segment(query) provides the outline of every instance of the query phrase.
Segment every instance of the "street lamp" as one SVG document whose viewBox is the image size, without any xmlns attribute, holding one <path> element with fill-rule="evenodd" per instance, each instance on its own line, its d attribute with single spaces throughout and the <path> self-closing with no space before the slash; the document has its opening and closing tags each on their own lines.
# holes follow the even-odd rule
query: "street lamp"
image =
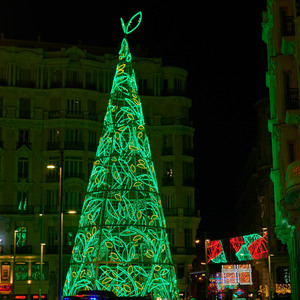
<svg viewBox="0 0 300 300">
<path fill-rule="evenodd" d="M 59 256 L 59 264 L 58 262 L 59 267 L 59 271 L 58 290 L 58 300 L 62 300 L 62 251 L 63 231 L 63 222 L 62 201 L 62 193 L 63 185 L 62 187 L 63 169 L 63 153 L 61 149 L 60 161 L 59 172 L 59 235 L 60 233 L 59 240 L 59 248 L 58 252 Z M 47 165 L 48 170 L 49 169 L 54 169 L 58 167 L 54 165 L 49 164 L 51 165 Z"/>
<path fill-rule="evenodd" d="M 16 252 L 16 235 L 18 231 L 19 230 L 14 230 L 14 246 L 13 253 L 14 251 L 13 260 L 13 278 L 12 293 L 14 299 L 15 293 L 15 268 Z"/>
<path fill-rule="evenodd" d="M 40 264 L 40 285 L 39 296 L 39 300 L 43 299 L 42 298 L 42 283 L 43 267 L 43 249 L 46 244 L 45 243 L 41 243 L 41 249 Z"/>
</svg>

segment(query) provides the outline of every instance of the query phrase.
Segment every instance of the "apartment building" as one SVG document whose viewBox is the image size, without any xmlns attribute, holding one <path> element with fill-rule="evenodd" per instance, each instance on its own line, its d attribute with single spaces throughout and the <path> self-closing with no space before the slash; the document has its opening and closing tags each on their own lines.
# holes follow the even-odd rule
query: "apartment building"
<svg viewBox="0 0 300 300">
<path fill-rule="evenodd" d="M 59 231 L 59 168 L 47 169 L 48 165 L 62 166 L 63 255 L 62 259 L 63 279 L 67 270 L 90 172 L 92 168 L 108 102 L 110 90 L 118 58 L 118 50 L 76 45 L 9 40 L 2 37 L 0 41 L 0 256 L 1 277 L 0 282 L 0 299 L 36 299 L 40 290 L 44 299 L 58 299 L 58 248 L 60 236 Z M 189 293 L 189 274 L 195 254 L 194 240 L 200 220 L 200 214 L 195 209 L 195 195 L 193 138 L 194 130 L 189 114 L 192 102 L 186 95 L 186 88 L 187 71 L 181 68 L 163 65 L 161 58 L 147 58 L 143 56 L 134 56 L 136 51 L 132 50 L 134 66 L 142 104 L 162 201 L 166 219 L 169 239 L 180 291 L 184 299 Z"/>
<path fill-rule="evenodd" d="M 291 0 L 280 0 L 278 1 L 267 1 L 267 5 L 266 10 L 263 15 L 263 23 L 262 38 L 267 47 L 267 55 L 268 69 L 266 75 L 266 84 L 269 89 L 270 115 L 268 123 L 268 128 L 271 135 L 272 147 L 272 160 L 271 178 L 274 184 L 275 230 L 277 237 L 283 244 L 287 245 L 290 265 L 291 287 L 291 296 L 293 300 L 300 298 L 299 258 L 300 210 L 299 194 L 300 188 L 300 179 L 299 172 L 300 164 L 299 131 L 299 61 L 300 13 L 300 5 L 299 1 Z"/>
</svg>

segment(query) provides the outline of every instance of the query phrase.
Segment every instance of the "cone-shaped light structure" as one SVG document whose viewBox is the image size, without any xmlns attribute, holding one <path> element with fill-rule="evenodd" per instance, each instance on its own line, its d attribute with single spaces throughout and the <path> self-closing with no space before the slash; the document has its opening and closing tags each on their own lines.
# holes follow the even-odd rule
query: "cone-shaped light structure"
<svg viewBox="0 0 300 300">
<path fill-rule="evenodd" d="M 148 139 L 146 132 L 144 119 L 126 35 L 136 29 L 141 20 L 141 13 L 137 13 L 127 24 L 121 21 L 125 36 L 122 42 L 118 62 L 105 118 L 104 125 L 97 152 L 79 222 L 78 232 L 75 239 L 74 246 L 63 292 L 65 296 L 75 295 L 81 290 L 109 290 L 122 297 L 151 295 L 155 299 L 178 299 L 178 290 L 176 276 L 172 261 L 166 229 L 166 225 Z"/>
</svg>

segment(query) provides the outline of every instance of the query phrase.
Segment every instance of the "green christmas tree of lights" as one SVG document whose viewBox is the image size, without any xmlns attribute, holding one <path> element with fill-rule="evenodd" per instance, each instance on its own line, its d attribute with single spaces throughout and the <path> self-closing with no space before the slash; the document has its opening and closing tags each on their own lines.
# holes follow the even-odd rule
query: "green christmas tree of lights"
<svg viewBox="0 0 300 300">
<path fill-rule="evenodd" d="M 76 295 L 80 290 L 109 290 L 122 297 L 151 295 L 155 299 L 175 299 L 179 298 L 176 275 L 172 260 L 166 229 L 166 225 L 155 172 L 151 156 L 150 144 L 146 132 L 143 114 L 127 39 L 127 35 L 136 29 L 141 21 L 142 13 L 138 12 L 126 25 L 121 18 L 122 27 L 125 34 L 119 53 L 119 58 L 109 100 L 102 133 L 99 143 L 93 168 L 90 177 L 86 195 L 83 205 L 77 233 L 63 292 L 64 296 Z"/>
</svg>

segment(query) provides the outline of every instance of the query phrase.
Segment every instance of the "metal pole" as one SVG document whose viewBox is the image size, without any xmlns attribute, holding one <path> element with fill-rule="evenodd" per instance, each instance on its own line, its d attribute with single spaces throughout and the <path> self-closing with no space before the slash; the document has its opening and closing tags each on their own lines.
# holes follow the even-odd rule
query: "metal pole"
<svg viewBox="0 0 300 300">
<path fill-rule="evenodd" d="M 42 299 L 42 284 L 43 268 L 43 247 L 45 244 L 46 243 L 41 243 L 41 250 L 40 265 L 40 282 L 39 297 L 40 300 Z"/>
<path fill-rule="evenodd" d="M 44 242 L 44 202 L 42 199 L 42 210 L 41 231 L 41 258 L 40 271 L 41 275 L 40 278 L 40 282 L 39 299 L 41 300 L 42 288 L 42 271 L 43 255 L 43 246 L 45 245 Z"/>
<path fill-rule="evenodd" d="M 205 237 L 204 235 L 205 241 L 205 264 L 206 274 L 205 278 L 206 294 L 206 299 L 208 299 L 208 281 L 209 273 L 207 259 L 207 244 L 209 241 L 210 240 L 206 239 L 206 232 L 204 233 Z"/>
<path fill-rule="evenodd" d="M 63 150 L 61 150 L 60 157 L 59 175 L 60 179 L 59 186 L 59 212 L 60 216 L 59 225 L 59 273 L 58 297 L 59 295 L 58 300 L 62 300 L 62 257 L 63 229 L 63 220 L 62 201 L 62 197 L 63 193 L 62 189 L 63 189 L 62 183 L 63 177 Z"/>
<path fill-rule="evenodd" d="M 16 252 L 16 234 L 18 231 L 19 230 L 14 230 L 14 249 L 13 264 L 13 278 L 12 293 L 12 299 L 14 299 L 15 293 L 15 268 Z"/>
</svg>

